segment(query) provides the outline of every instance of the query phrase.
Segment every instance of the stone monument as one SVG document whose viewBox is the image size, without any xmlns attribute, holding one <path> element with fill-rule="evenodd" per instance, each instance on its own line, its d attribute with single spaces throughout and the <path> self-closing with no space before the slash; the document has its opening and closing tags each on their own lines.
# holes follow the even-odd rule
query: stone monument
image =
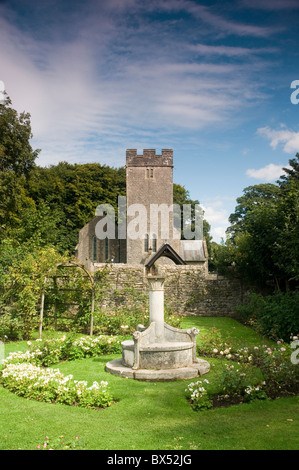
<svg viewBox="0 0 299 470">
<path fill-rule="evenodd" d="M 162 276 L 154 276 L 148 275 L 147 279 L 149 287 L 150 324 L 147 328 L 141 325 L 137 325 L 137 330 L 133 334 L 133 339 L 122 342 L 122 358 L 111 361 L 106 364 L 106 371 L 119 376 L 138 380 L 157 381 L 183 380 L 193 378 L 205 374 L 210 371 L 210 366 L 208 362 L 196 357 L 196 337 L 199 332 L 197 328 L 183 329 L 175 328 L 169 325 L 164 322 L 164 284 L 165 278 Z"/>
</svg>

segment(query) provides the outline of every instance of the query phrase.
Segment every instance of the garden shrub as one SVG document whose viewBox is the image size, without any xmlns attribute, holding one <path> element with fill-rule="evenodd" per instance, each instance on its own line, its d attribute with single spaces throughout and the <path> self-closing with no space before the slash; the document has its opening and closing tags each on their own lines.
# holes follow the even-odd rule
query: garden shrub
<svg viewBox="0 0 299 470">
<path fill-rule="evenodd" d="M 20 340 L 23 338 L 23 323 L 20 318 L 8 312 L 0 315 L 0 338 L 3 342 L 7 341 L 11 341 Z"/>
<path fill-rule="evenodd" d="M 33 342 L 27 341 L 28 349 L 26 352 L 14 352 L 9 354 L 3 362 L 4 365 L 10 363 L 20 363 L 29 362 L 35 365 L 46 367 L 64 360 L 71 360 L 97 356 L 108 354 L 121 353 L 121 342 L 122 338 L 118 337 L 104 335 L 97 337 L 77 337 L 64 335 L 60 338 L 41 340 L 37 340 Z"/>
<path fill-rule="evenodd" d="M 71 334 L 69 335 L 64 335 L 60 338 L 41 340 L 37 340 L 33 342 L 28 341 L 29 351 L 34 357 L 35 363 L 45 366 L 48 366 L 56 363 L 62 360 L 69 360 L 80 359 L 108 354 L 121 353 L 121 338 L 115 336 L 101 335 L 96 337 L 84 336 L 78 337 Z"/>
<path fill-rule="evenodd" d="M 281 343 L 278 347 L 266 348 L 259 348 L 253 351 L 253 362 L 262 372 L 265 383 L 265 390 L 268 396 L 272 398 L 276 398 L 280 396 L 289 395 L 295 395 L 299 394 L 299 368 L 298 364 L 293 364 L 291 360 L 291 349 L 289 345 L 281 346 Z"/>
<path fill-rule="evenodd" d="M 226 364 L 219 381 L 219 384 L 221 391 L 219 395 L 230 400 L 234 399 L 238 399 L 241 401 L 249 402 L 255 399 L 264 399 L 268 397 L 264 390 L 265 382 L 258 381 L 256 370 L 251 365 L 247 364 L 242 367 L 232 364 L 230 365 Z"/>
<path fill-rule="evenodd" d="M 237 307 L 237 313 L 242 321 L 249 323 L 260 333 L 276 341 L 282 339 L 287 342 L 290 337 L 290 332 L 299 332 L 299 317 L 298 313 L 299 297 L 299 290 L 284 293 L 279 291 L 274 294 L 265 297 L 259 294 L 251 294 L 249 302 L 245 305 L 241 305 Z"/>
<path fill-rule="evenodd" d="M 273 399 L 283 396 L 295 396 L 299 394 L 299 365 L 297 361 L 291 360 L 293 353 L 293 347 L 299 337 L 292 333 L 289 338 L 291 344 L 285 343 L 282 339 L 271 347 L 267 345 L 239 348 L 235 348 L 222 341 L 221 335 L 216 336 L 220 343 L 211 339 L 209 335 L 202 337 L 198 350 L 207 357 L 221 358 L 225 360 L 224 369 L 218 379 L 216 386 L 217 391 L 210 392 L 203 387 L 201 381 L 189 384 L 187 390 L 189 400 L 194 410 L 204 410 L 214 406 L 226 406 L 233 403 L 247 403 L 257 399 Z"/>
<path fill-rule="evenodd" d="M 196 382 L 191 382 L 185 390 L 187 397 L 191 404 L 192 408 L 196 411 L 202 411 L 207 410 L 212 407 L 212 401 L 209 396 L 207 391 L 203 385 L 203 381 L 208 384 L 210 382 L 206 379 L 202 380 L 204 381 L 199 380 Z"/>
</svg>

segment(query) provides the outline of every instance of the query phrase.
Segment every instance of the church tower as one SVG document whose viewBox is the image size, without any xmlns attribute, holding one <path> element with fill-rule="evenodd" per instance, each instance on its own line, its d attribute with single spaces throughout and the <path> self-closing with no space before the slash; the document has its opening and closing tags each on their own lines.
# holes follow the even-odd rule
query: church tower
<svg viewBox="0 0 299 470">
<path fill-rule="evenodd" d="M 136 149 L 130 149 L 126 151 L 126 177 L 127 209 L 127 264 L 145 264 L 152 254 L 156 252 L 165 242 L 169 243 L 175 250 L 179 250 L 179 240 L 174 236 L 172 207 L 173 203 L 173 151 L 169 149 L 162 150 L 162 155 L 157 155 L 155 150 L 149 149 L 143 150 L 143 154 L 138 155 Z M 164 257 L 165 263 L 169 261 Z"/>
</svg>

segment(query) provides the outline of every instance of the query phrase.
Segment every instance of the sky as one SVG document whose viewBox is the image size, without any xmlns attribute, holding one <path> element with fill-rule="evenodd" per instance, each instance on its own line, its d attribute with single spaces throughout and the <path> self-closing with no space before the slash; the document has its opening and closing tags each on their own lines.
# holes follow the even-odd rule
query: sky
<svg viewBox="0 0 299 470">
<path fill-rule="evenodd" d="M 248 186 L 264 183 L 275 183 L 299 150 L 299 43 L 298 36 L 299 0 L 231 0 L 227 1 L 163 0 L 59 0 L 0 0 L 0 93 L 4 86 L 17 112 L 30 112 L 33 137 L 31 147 L 42 149 L 36 162 L 40 166 L 54 165 L 61 161 L 72 163 L 100 163 L 119 168 L 125 165 L 126 149 L 136 148 L 140 154 L 145 149 L 174 149 L 174 182 L 186 187 L 192 200 L 198 199 L 204 210 L 214 241 L 220 242 L 229 224 L 228 216 L 235 211 L 236 200 Z"/>
</svg>

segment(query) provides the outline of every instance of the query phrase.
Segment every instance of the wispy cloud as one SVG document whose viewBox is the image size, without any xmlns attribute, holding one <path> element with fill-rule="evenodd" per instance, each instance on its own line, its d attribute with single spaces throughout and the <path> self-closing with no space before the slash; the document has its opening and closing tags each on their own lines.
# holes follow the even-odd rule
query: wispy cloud
<svg viewBox="0 0 299 470">
<path fill-rule="evenodd" d="M 190 0 L 166 0 L 161 2 L 154 2 L 158 7 L 163 8 L 169 11 L 184 11 L 212 27 L 217 35 L 221 32 L 227 35 L 245 36 L 258 37 L 268 37 L 280 30 L 280 28 L 269 26 L 261 26 L 253 24 L 245 23 L 241 21 L 236 21 L 214 12 L 214 8 L 199 4 Z"/>
<path fill-rule="evenodd" d="M 248 169 L 246 172 L 247 176 L 260 180 L 262 180 L 268 182 L 275 181 L 279 179 L 284 173 L 282 165 L 277 165 L 272 163 L 260 169 Z"/>
<path fill-rule="evenodd" d="M 270 142 L 270 146 L 274 149 L 276 149 L 278 145 L 282 144 L 284 152 L 290 154 L 295 153 L 299 151 L 299 133 L 292 130 L 287 129 L 283 124 L 279 130 L 274 130 L 267 126 L 262 128 L 259 128 L 257 132 L 262 136 L 266 137 Z"/>
<path fill-rule="evenodd" d="M 171 139 L 181 131 L 189 130 L 194 132 L 214 126 L 227 125 L 239 119 L 240 111 L 251 105 L 253 100 L 264 99 L 260 91 L 260 71 L 268 65 L 257 61 L 250 48 L 206 45 L 202 42 L 205 34 L 199 26 L 191 37 L 183 19 L 171 16 L 171 12 L 185 11 L 201 25 L 208 24 L 210 34 L 219 30 L 241 34 L 262 35 L 270 32 L 261 27 L 250 27 L 216 14 L 209 8 L 188 0 L 141 2 L 137 0 L 89 1 L 83 4 L 74 1 L 74 10 L 68 15 L 59 2 L 51 0 L 51 13 L 46 4 L 29 1 L 27 16 L 22 22 L 11 13 L 8 6 L 2 6 L 0 24 L 0 79 L 3 80 L 16 108 L 30 112 L 35 145 L 42 149 L 38 164 L 55 163 L 60 160 L 97 160 L 101 153 L 109 164 L 110 157 L 117 165 L 124 148 L 134 144 L 133 139 L 143 145 L 154 140 L 157 147 L 172 146 Z M 162 11 L 169 15 L 162 25 L 155 19 L 155 14 Z M 234 64 L 217 58 L 221 53 L 222 58 L 237 56 L 241 60 Z M 200 51 L 204 57 L 197 58 Z"/>
<path fill-rule="evenodd" d="M 195 51 L 202 55 L 211 56 L 225 56 L 233 58 L 238 58 L 238 57 L 242 58 L 245 56 L 257 55 L 262 54 L 272 54 L 277 52 L 277 48 L 270 47 L 266 48 L 253 48 L 233 46 L 217 45 L 211 45 L 203 44 L 199 43 L 199 44 L 190 45 L 190 49 Z"/>
<path fill-rule="evenodd" d="M 215 242 L 219 243 L 223 237 L 224 241 L 226 237 L 225 233 L 229 224 L 228 220 L 229 214 L 224 206 L 222 197 L 221 200 L 209 201 L 202 205 L 204 212 L 204 217 L 208 222 L 211 226 L 211 234 Z"/>
<path fill-rule="evenodd" d="M 249 8 L 259 9 L 264 10 L 271 10 L 269 11 L 278 10 L 294 10 L 299 9 L 299 4 L 297 0 L 245 0 L 241 0 L 241 3 L 245 6 Z"/>
</svg>

